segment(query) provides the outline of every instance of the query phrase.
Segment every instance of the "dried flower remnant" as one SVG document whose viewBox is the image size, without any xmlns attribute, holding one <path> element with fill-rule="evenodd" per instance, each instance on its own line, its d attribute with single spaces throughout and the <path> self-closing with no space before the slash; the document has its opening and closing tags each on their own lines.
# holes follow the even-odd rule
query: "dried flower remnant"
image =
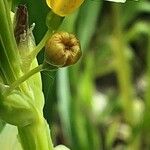
<svg viewBox="0 0 150 150">
<path fill-rule="evenodd" d="M 79 59 L 81 56 L 81 50 L 79 40 L 72 34 L 70 34 L 66 32 L 61 32 L 53 34 L 51 38 L 47 41 L 47 43 L 45 47 L 45 62 L 52 65 L 56 66 L 63 67 L 75 64 Z"/>
<path fill-rule="evenodd" d="M 28 27 L 29 29 L 28 24 L 28 14 L 27 7 L 24 5 L 19 5 L 17 8 L 16 14 L 15 17 L 15 22 L 14 33 L 17 44 L 19 44 L 21 36 L 22 35 L 25 33 L 27 33 Z"/>
</svg>

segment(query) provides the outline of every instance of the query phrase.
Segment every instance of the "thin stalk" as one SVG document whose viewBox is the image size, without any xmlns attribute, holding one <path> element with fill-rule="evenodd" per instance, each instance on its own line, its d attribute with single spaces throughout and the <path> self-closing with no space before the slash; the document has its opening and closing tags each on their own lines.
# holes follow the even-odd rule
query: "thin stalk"
<svg viewBox="0 0 150 150">
<path fill-rule="evenodd" d="M 42 49 L 45 45 L 46 42 L 51 35 L 52 33 L 53 32 L 49 29 L 44 36 L 40 42 L 31 53 L 30 56 L 32 61 L 35 57 L 36 58 L 37 55 Z"/>
<path fill-rule="evenodd" d="M 57 15 L 51 11 L 47 16 L 46 21 L 47 27 L 48 25 L 48 30 L 43 38 L 40 42 L 31 53 L 29 56 L 31 59 L 31 61 L 35 58 L 40 51 L 45 45 L 48 39 L 52 35 L 54 31 L 58 31 L 57 30 L 60 26 L 62 23 L 64 19 L 64 17 L 61 17 Z"/>
<path fill-rule="evenodd" d="M 132 117 L 133 112 L 132 107 L 133 109 L 133 89 L 131 81 L 131 75 L 129 63 L 128 59 L 125 52 L 125 44 L 126 44 L 124 40 L 123 39 L 123 31 L 120 21 L 121 23 L 121 19 L 119 15 L 120 14 L 120 10 L 119 5 L 115 4 L 114 6 L 113 4 L 113 10 L 114 14 L 113 19 L 114 28 L 112 42 L 112 47 L 116 61 L 116 72 L 117 74 L 119 87 L 120 89 L 121 103 L 123 107 L 125 118 L 128 123 L 132 123 L 133 115 Z"/>
<path fill-rule="evenodd" d="M 10 85 L 8 89 L 4 94 L 4 95 L 8 95 L 10 93 L 22 83 L 28 79 L 28 78 L 37 73 L 43 70 L 43 65 L 40 65 L 38 66 L 27 73 L 25 74 L 17 80 Z"/>
</svg>

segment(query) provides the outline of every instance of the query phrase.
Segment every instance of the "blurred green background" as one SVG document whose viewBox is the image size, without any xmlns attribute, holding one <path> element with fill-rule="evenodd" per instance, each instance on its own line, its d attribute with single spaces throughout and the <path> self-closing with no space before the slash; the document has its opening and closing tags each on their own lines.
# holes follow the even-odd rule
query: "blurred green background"
<svg viewBox="0 0 150 150">
<path fill-rule="evenodd" d="M 63 68 L 56 72 L 42 72 L 43 89 L 46 102 L 45 101 L 44 115 L 50 126 L 51 130 L 51 134 L 55 145 L 63 144 L 74 150 L 150 150 L 150 0 L 144 0 L 135 1 L 127 0 L 125 4 L 120 4 L 99 0 L 86 0 L 80 9 L 73 14 L 66 17 L 62 25 L 59 30 L 74 33 L 80 39 L 83 54 L 81 60 L 75 65 L 67 68 Z M 14 3 L 14 11 L 17 4 L 24 4 L 28 7 L 30 24 L 35 23 L 34 35 L 37 44 L 39 43 L 47 29 L 45 22 L 47 13 L 50 11 L 44 0 L 39 1 L 35 0 L 16 0 Z M 0 140 L 0 145 L 4 145 L 3 150 L 15 150 L 18 144 L 16 138 L 16 131 L 15 127 L 9 125 L 5 126 L 2 122 L 0 125 L 0 139 L 11 139 L 9 140 Z M 43 62 L 43 50 L 38 56 L 39 63 Z"/>
</svg>

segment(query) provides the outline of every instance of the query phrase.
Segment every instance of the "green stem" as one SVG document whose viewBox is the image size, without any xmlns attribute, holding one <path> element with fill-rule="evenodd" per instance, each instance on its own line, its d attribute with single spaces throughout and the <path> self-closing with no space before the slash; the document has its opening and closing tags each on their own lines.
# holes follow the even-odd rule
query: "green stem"
<svg viewBox="0 0 150 150">
<path fill-rule="evenodd" d="M 46 19 L 46 23 L 48 27 L 48 30 L 43 38 L 40 42 L 31 53 L 29 56 L 31 59 L 31 61 L 35 58 L 40 51 L 45 46 L 46 42 L 50 37 L 54 31 L 58 31 L 57 30 L 60 26 L 62 23 L 64 19 L 64 17 L 61 17 L 57 15 L 51 11 L 52 12 L 49 12 Z"/>
<path fill-rule="evenodd" d="M 22 83 L 28 79 L 30 77 L 36 73 L 37 73 L 43 70 L 43 65 L 40 65 L 30 71 L 26 74 L 19 78 L 19 79 L 12 83 L 8 89 L 4 94 L 4 95 L 8 95 L 10 93 Z"/>
<path fill-rule="evenodd" d="M 133 90 L 131 82 L 131 75 L 129 63 L 128 59 L 125 52 L 126 51 L 125 46 L 125 42 L 123 39 L 123 31 L 122 27 L 120 23 L 120 18 L 119 13 L 120 15 L 119 7 L 116 3 L 114 6 L 113 4 L 113 10 L 114 14 L 113 18 L 114 18 L 113 22 L 114 24 L 114 28 L 112 42 L 112 47 L 116 61 L 116 72 L 117 74 L 120 91 L 121 99 L 121 103 L 123 107 L 124 112 L 126 121 L 130 123 L 132 123 L 133 115 L 132 117 L 133 112 L 132 108 L 133 98 Z"/>
<path fill-rule="evenodd" d="M 27 126 L 23 127 L 18 127 L 19 136 L 21 141 L 22 146 L 24 150 L 52 150 L 54 149 L 53 146 L 49 132 L 49 128 L 46 122 L 42 116 L 35 124 L 31 124 Z"/>
<path fill-rule="evenodd" d="M 14 36 L 13 35 L 13 30 L 11 21 L 10 14 L 9 6 L 6 0 L 0 0 L 0 24 L 1 22 L 0 31 L 0 48 L 1 52 L 0 59 L 0 66 L 3 72 L 3 74 L 7 76 L 7 83 L 12 83 L 18 76 L 19 78 L 20 72 L 20 60 L 19 54 L 15 40 Z"/>
<path fill-rule="evenodd" d="M 31 56 L 31 60 L 33 60 L 42 49 L 44 47 L 46 42 L 51 35 L 52 33 L 53 32 L 49 29 L 46 33 L 42 40 L 40 42 L 31 53 L 30 56 Z"/>
</svg>

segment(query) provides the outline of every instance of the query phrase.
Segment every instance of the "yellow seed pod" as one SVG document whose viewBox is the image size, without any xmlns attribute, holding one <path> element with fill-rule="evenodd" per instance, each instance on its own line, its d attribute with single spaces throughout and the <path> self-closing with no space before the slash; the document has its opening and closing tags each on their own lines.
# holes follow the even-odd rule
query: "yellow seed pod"
<svg viewBox="0 0 150 150">
<path fill-rule="evenodd" d="M 63 67 L 75 64 L 79 59 L 81 56 L 81 50 L 79 40 L 72 34 L 70 34 L 66 32 L 59 32 L 54 34 L 53 34 L 49 40 L 47 42 L 45 48 L 45 61 L 46 63 L 54 66 Z"/>
<path fill-rule="evenodd" d="M 84 1 L 85 0 L 46 0 L 47 4 L 53 11 L 55 13 L 60 16 L 64 16 L 68 15 L 78 8 Z"/>
</svg>

